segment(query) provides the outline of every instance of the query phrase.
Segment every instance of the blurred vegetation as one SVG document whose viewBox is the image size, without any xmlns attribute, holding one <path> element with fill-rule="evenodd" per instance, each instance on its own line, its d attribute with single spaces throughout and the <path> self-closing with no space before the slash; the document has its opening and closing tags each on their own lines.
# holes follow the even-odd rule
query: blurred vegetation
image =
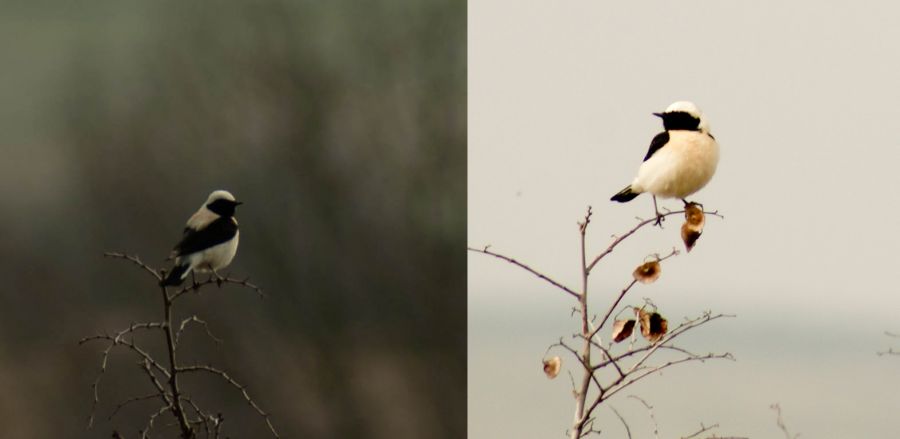
<svg viewBox="0 0 900 439">
<path fill-rule="evenodd" d="M 236 288 L 211 291 L 191 299 L 182 313 L 202 315 L 225 344 L 216 348 L 197 335 L 192 354 L 218 364 L 246 385 L 284 437 L 453 438 L 465 436 L 465 289 L 464 285 L 466 96 L 465 2 L 390 0 L 376 2 L 242 1 L 218 2 L 11 2 L 0 22 L 0 51 L 6 70 L 0 89 L 0 194 L 6 207 L 0 220 L 0 250 L 4 277 L 0 385 L 8 391 L 0 410 L 5 438 L 107 437 L 114 427 L 131 437 L 157 406 L 135 404 L 109 422 L 104 417 L 121 398 L 143 394 L 149 385 L 126 354 L 113 355 L 101 392 L 101 423 L 91 431 L 84 430 L 99 360 L 99 346 L 76 347 L 77 338 L 157 318 L 161 307 L 154 286 L 134 267 L 100 257 L 103 251 L 126 251 L 159 268 L 186 221 L 213 189 L 228 189 L 246 204 L 237 211 L 242 233 L 239 253 L 228 271 L 239 278 L 248 275 L 270 295 L 265 301 Z M 211 379 L 185 382 L 209 408 L 220 407 L 231 437 L 262 437 L 264 426 L 233 390 Z"/>
</svg>

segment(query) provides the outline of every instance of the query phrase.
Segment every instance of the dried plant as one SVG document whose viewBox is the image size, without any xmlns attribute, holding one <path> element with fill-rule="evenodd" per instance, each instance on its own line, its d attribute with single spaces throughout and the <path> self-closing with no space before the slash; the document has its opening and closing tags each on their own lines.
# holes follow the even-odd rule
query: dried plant
<svg viewBox="0 0 900 439">
<path fill-rule="evenodd" d="M 706 311 L 693 318 L 686 318 L 673 328 L 648 298 L 638 305 L 621 305 L 625 297 L 637 283 L 651 284 L 660 276 L 662 262 L 680 253 L 674 249 L 666 256 L 652 255 L 634 270 L 631 280 L 618 292 L 601 317 L 592 313 L 589 307 L 589 278 L 594 267 L 611 253 L 624 241 L 643 228 L 656 222 L 657 218 L 642 220 L 630 230 L 616 238 L 602 251 L 591 259 L 587 255 L 587 233 L 593 213 L 589 207 L 583 221 L 579 222 L 581 264 L 581 287 L 578 291 L 511 257 L 492 251 L 489 246 L 467 250 L 497 258 L 520 268 L 547 282 L 576 301 L 575 311 L 580 317 L 580 329 L 572 336 L 573 342 L 561 338 L 547 350 L 562 349 L 574 358 L 575 368 L 580 370 L 580 380 L 572 379 L 575 404 L 573 420 L 567 434 L 572 439 L 579 439 L 601 431 L 595 424 L 597 410 L 602 404 L 632 385 L 665 369 L 679 364 L 717 359 L 734 359 L 730 353 L 693 353 L 674 344 L 675 340 L 682 338 L 684 334 L 715 320 L 733 316 Z M 698 205 L 692 203 L 685 206 L 685 210 L 665 212 L 662 217 L 684 213 L 686 221 L 681 230 L 688 251 L 695 246 L 704 226 L 706 214 L 722 218 L 716 211 L 706 212 Z M 618 308 L 618 314 L 630 309 L 635 319 L 613 319 L 609 340 L 604 344 L 602 332 Z M 718 425 L 707 427 L 701 424 L 701 430 L 687 437 L 696 438 Z M 633 326 L 637 323 L 646 342 L 638 342 Z M 624 418 L 613 408 L 614 412 L 625 425 L 629 438 L 631 433 Z M 652 413 L 652 406 L 634 396 L 643 403 Z M 621 343 L 631 337 L 630 344 Z"/>
<path fill-rule="evenodd" d="M 879 356 L 886 355 L 891 355 L 900 356 L 900 350 L 894 348 L 889 346 L 888 350 L 879 352 L 878 353 Z M 894 338 L 900 338 L 900 334 L 885 331 L 886 336 Z"/>
<path fill-rule="evenodd" d="M 119 253 L 106 253 L 105 256 L 129 261 L 149 275 L 160 292 L 163 306 L 161 320 L 152 322 L 137 322 L 115 332 L 86 337 L 80 340 L 79 345 L 95 341 L 105 343 L 98 375 L 92 385 L 93 401 L 87 428 L 94 427 L 97 408 L 100 401 L 100 384 L 108 365 L 110 351 L 114 348 L 121 348 L 130 352 L 137 358 L 140 369 L 148 380 L 153 390 L 147 394 L 133 397 L 119 402 L 107 418 L 111 420 L 123 408 L 134 403 L 156 399 L 160 404 L 157 410 L 150 414 L 144 427 L 138 432 L 141 438 L 148 438 L 155 425 L 161 422 L 161 417 L 170 414 L 184 439 L 201 437 L 220 438 L 224 415 L 201 408 L 190 395 L 185 394 L 180 387 L 180 380 L 192 374 L 208 374 L 217 377 L 236 390 L 250 407 L 262 418 L 270 434 L 275 438 L 279 437 L 269 417 L 249 394 L 246 387 L 238 382 L 224 370 L 207 364 L 183 364 L 176 361 L 182 335 L 189 327 L 196 326 L 202 327 L 208 337 L 215 343 L 222 342 L 211 333 L 207 322 L 194 315 L 179 320 L 175 318 L 175 306 L 178 300 L 189 293 L 199 293 L 202 287 L 214 284 L 220 287 L 225 284 L 236 285 L 254 292 L 264 298 L 262 290 L 247 279 L 236 279 L 229 277 L 213 277 L 181 287 L 168 288 L 159 284 L 165 276 L 165 271 L 152 268 L 141 261 L 138 257 Z M 136 341 L 134 335 L 139 332 L 154 332 L 164 339 L 168 357 L 167 361 L 156 358 Z M 112 437 L 124 439 L 125 435 L 115 430 Z"/>
<path fill-rule="evenodd" d="M 800 435 L 799 433 L 794 435 L 790 433 L 783 419 L 782 410 L 779 404 L 775 403 L 770 406 L 771 409 L 775 411 L 777 416 L 776 420 L 776 424 L 785 436 L 786 439 L 797 439 Z"/>
</svg>

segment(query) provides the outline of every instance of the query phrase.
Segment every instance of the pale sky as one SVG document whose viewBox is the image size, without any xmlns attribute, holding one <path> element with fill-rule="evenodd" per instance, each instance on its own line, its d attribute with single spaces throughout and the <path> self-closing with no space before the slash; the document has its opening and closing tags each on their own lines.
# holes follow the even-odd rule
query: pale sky
<svg viewBox="0 0 900 439">
<path fill-rule="evenodd" d="M 740 2 L 710 1 L 617 3 L 487 0 L 469 3 L 468 243 L 517 257 L 573 287 L 578 287 L 577 222 L 590 204 L 595 212 L 589 235 L 589 253 L 605 249 L 611 234 L 621 233 L 652 212 L 651 198 L 642 196 L 627 204 L 610 203 L 608 198 L 630 182 L 661 122 L 652 115 L 676 100 L 692 100 L 706 113 L 722 152 L 717 174 L 705 189 L 691 197 L 726 215 L 724 220 L 710 218 L 695 251 L 664 262 L 661 280 L 630 293 L 632 303 L 650 296 L 673 322 L 707 309 L 739 316 L 697 331 L 688 344 L 699 351 L 728 350 L 739 361 L 688 365 L 633 390 L 655 405 L 662 438 L 691 434 L 701 422 L 721 424 L 718 434 L 758 438 L 783 437 L 768 406 L 779 401 L 792 431 L 814 438 L 895 437 L 900 428 L 900 357 L 886 358 L 874 354 L 893 345 L 882 331 L 900 332 L 900 295 L 893 277 L 900 240 L 900 204 L 892 189 L 899 185 L 900 133 L 894 128 L 900 118 L 900 7 L 891 2 Z M 469 254 L 469 435 L 473 438 L 563 437 L 574 409 L 567 378 L 547 382 L 540 370 L 540 359 L 548 345 L 577 329 L 568 313 L 573 300 L 510 265 L 482 255 Z M 682 247 L 674 218 L 662 229 L 646 230 L 625 244 L 592 275 L 593 309 L 629 281 L 631 271 L 648 254 Z M 612 401 L 638 429 L 649 427 L 645 412 L 626 399 Z M 617 419 L 610 416 L 604 437 L 625 437 Z M 668 200 L 662 205 L 678 209 L 680 202 Z"/>
</svg>

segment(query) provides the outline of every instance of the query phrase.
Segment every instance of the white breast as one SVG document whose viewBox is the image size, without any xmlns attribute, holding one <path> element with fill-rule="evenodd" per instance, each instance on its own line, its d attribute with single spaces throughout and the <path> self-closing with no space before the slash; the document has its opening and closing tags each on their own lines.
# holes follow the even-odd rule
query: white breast
<svg viewBox="0 0 900 439">
<path fill-rule="evenodd" d="M 239 230 L 235 235 L 233 239 L 206 249 L 202 251 L 181 257 L 197 272 L 207 272 L 224 268 L 229 265 L 235 256 L 239 241 Z"/>
<path fill-rule="evenodd" d="M 717 142 L 707 134 L 694 131 L 675 130 L 669 132 L 670 138 L 667 144 L 641 165 L 637 176 L 632 184 L 632 189 L 637 192 L 648 192 L 663 198 L 685 198 L 703 188 L 711 179 L 715 172 L 719 157 L 719 150 Z"/>
</svg>

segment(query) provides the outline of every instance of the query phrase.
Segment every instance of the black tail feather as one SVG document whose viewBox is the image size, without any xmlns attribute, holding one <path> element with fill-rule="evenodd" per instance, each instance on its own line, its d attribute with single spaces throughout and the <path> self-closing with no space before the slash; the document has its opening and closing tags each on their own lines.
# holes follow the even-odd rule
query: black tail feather
<svg viewBox="0 0 900 439">
<path fill-rule="evenodd" d="M 160 286 L 176 286 L 180 285 L 183 281 L 183 276 L 188 269 L 190 265 L 175 265 L 172 269 L 168 274 L 166 278 L 160 282 Z"/>
<path fill-rule="evenodd" d="M 633 192 L 630 185 L 625 188 L 613 196 L 610 200 L 620 202 L 622 203 L 630 201 L 637 197 L 639 193 Z"/>
</svg>

